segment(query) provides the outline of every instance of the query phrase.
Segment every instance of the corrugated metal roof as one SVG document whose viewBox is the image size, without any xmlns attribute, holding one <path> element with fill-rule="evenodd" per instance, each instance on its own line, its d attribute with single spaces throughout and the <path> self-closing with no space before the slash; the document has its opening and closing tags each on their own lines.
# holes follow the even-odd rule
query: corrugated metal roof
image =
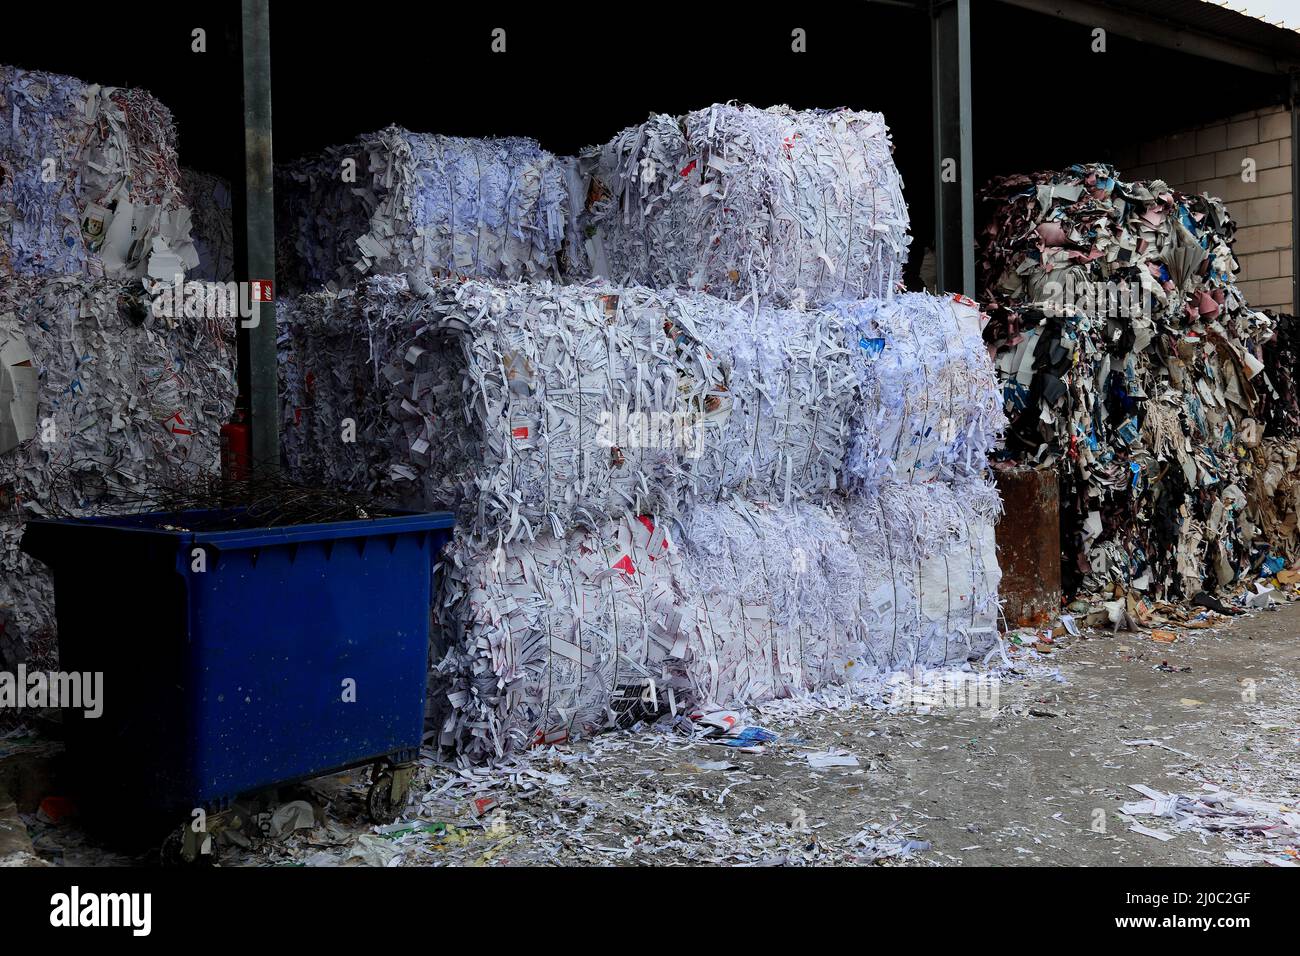
<svg viewBox="0 0 1300 956">
<path fill-rule="evenodd" d="M 1276 23 L 1260 9 L 1253 11 L 1248 7 L 1253 6 L 1261 8 L 1267 5 L 1262 2 L 1252 2 L 1252 0 L 1205 0 L 1205 2 L 1233 11 L 1260 21 L 1269 25 L 1296 32 L 1300 32 L 1300 6 L 1291 12 L 1297 15 L 1289 18 L 1282 18 Z"/>
<path fill-rule="evenodd" d="M 1253 47 L 1264 51 L 1289 57 L 1300 57 L 1300 32 L 1271 24 L 1255 16 L 1239 12 L 1207 0 L 1100 0 L 1100 5 L 1114 8 L 1118 12 L 1138 13 L 1156 19 L 1168 21 L 1172 26 L 1193 30 Z"/>
</svg>

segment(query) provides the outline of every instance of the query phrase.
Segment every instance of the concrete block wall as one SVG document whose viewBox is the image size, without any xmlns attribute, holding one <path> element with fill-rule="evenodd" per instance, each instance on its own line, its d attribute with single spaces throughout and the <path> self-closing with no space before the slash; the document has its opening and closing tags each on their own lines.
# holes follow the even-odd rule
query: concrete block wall
<svg viewBox="0 0 1300 956">
<path fill-rule="evenodd" d="M 1184 193 L 1208 193 L 1224 200 L 1239 227 L 1234 248 L 1241 267 L 1237 281 L 1251 306 L 1295 313 L 1292 246 L 1293 211 L 1291 170 L 1293 151 L 1289 110 L 1280 106 L 1245 112 L 1172 135 L 1115 150 L 1115 163 L 1123 180 L 1161 179 Z M 1255 181 L 1242 180 L 1243 159 L 1255 160 Z"/>
</svg>

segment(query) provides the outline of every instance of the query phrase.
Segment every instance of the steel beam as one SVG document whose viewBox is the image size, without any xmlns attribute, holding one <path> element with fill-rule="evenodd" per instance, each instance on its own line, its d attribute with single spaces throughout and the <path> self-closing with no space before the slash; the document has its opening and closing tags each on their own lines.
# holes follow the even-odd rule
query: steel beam
<svg viewBox="0 0 1300 956">
<path fill-rule="evenodd" d="M 935 215 L 935 251 L 939 290 L 975 296 L 974 241 L 974 182 L 971 106 L 970 0 L 945 0 L 932 4 L 932 84 L 934 137 Z"/>
<path fill-rule="evenodd" d="M 270 284 L 261 287 L 273 290 L 275 277 L 270 49 L 268 0 L 242 0 L 241 53 L 245 161 L 242 204 L 236 224 L 243 250 L 236 264 L 239 281 Z M 254 473 L 278 470 L 280 464 L 278 383 L 275 302 L 252 301 L 253 315 L 240 323 L 240 390 L 251 425 L 251 456 Z"/>
</svg>

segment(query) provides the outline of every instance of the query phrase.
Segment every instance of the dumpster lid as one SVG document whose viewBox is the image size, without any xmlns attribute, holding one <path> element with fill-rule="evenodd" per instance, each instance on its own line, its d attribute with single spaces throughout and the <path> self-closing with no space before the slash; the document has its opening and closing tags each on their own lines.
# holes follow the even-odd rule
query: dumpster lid
<svg viewBox="0 0 1300 956">
<path fill-rule="evenodd" d="M 66 534 L 87 533 L 95 529 L 190 540 L 218 549 L 235 550 L 316 541 L 413 533 L 453 528 L 456 520 L 451 512 L 424 512 L 389 510 L 381 517 L 267 527 L 254 523 L 240 528 L 241 519 L 248 511 L 244 508 L 232 508 L 74 518 L 34 518 L 28 521 L 24 537 L 25 551 L 28 534 L 35 532 L 35 536 L 57 529 Z"/>
</svg>

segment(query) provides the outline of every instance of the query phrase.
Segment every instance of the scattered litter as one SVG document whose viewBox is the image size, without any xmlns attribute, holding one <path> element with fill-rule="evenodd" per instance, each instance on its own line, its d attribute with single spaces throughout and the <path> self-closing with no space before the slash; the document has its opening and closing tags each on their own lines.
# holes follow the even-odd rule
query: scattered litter
<svg viewBox="0 0 1300 956">
<path fill-rule="evenodd" d="M 1150 746 L 1160 748 L 1174 753 L 1192 760 L 1197 760 L 1198 758 L 1191 754 L 1168 745 L 1160 741 L 1152 739 L 1137 739 L 1133 740 L 1122 740 L 1121 743 L 1126 746 L 1134 747 L 1139 746 Z"/>
<path fill-rule="evenodd" d="M 1169 833 L 1148 828 L 1138 824 L 1134 824 L 1129 827 L 1130 831 L 1134 832 L 1166 842 L 1173 839 L 1174 835 Z"/>
<path fill-rule="evenodd" d="M 315 811 L 312 805 L 303 799 L 284 803 L 276 807 L 270 817 L 266 833 L 269 838 L 275 840 L 283 839 L 295 830 L 313 828 L 316 824 Z"/>
<path fill-rule="evenodd" d="M 752 753 L 759 753 L 763 751 L 763 746 L 777 739 L 777 734 L 758 727 L 746 727 L 736 732 L 722 737 L 710 738 L 709 742 L 714 743 Z"/>
<path fill-rule="evenodd" d="M 1229 851 L 1228 862 L 1268 862 L 1278 865 L 1296 865 L 1295 855 L 1300 836 L 1300 811 L 1286 805 L 1237 795 L 1206 783 L 1202 792 L 1194 794 L 1165 793 L 1140 785 L 1130 785 L 1146 797 L 1143 801 L 1125 803 L 1119 812 L 1126 816 L 1157 816 L 1171 821 L 1175 835 L 1187 832 L 1202 834 L 1216 833 L 1241 841 L 1242 847 L 1236 852 Z M 1263 855 L 1253 852 L 1244 855 L 1241 850 L 1257 850 L 1259 841 L 1266 841 L 1273 848 L 1285 851 L 1286 856 Z M 1154 837 L 1156 831 L 1136 830 Z"/>
<path fill-rule="evenodd" d="M 813 769 L 821 769 L 835 767 L 859 767 L 860 763 L 857 757 L 845 751 L 824 751 L 826 752 L 808 753 L 803 755 Z"/>
</svg>

